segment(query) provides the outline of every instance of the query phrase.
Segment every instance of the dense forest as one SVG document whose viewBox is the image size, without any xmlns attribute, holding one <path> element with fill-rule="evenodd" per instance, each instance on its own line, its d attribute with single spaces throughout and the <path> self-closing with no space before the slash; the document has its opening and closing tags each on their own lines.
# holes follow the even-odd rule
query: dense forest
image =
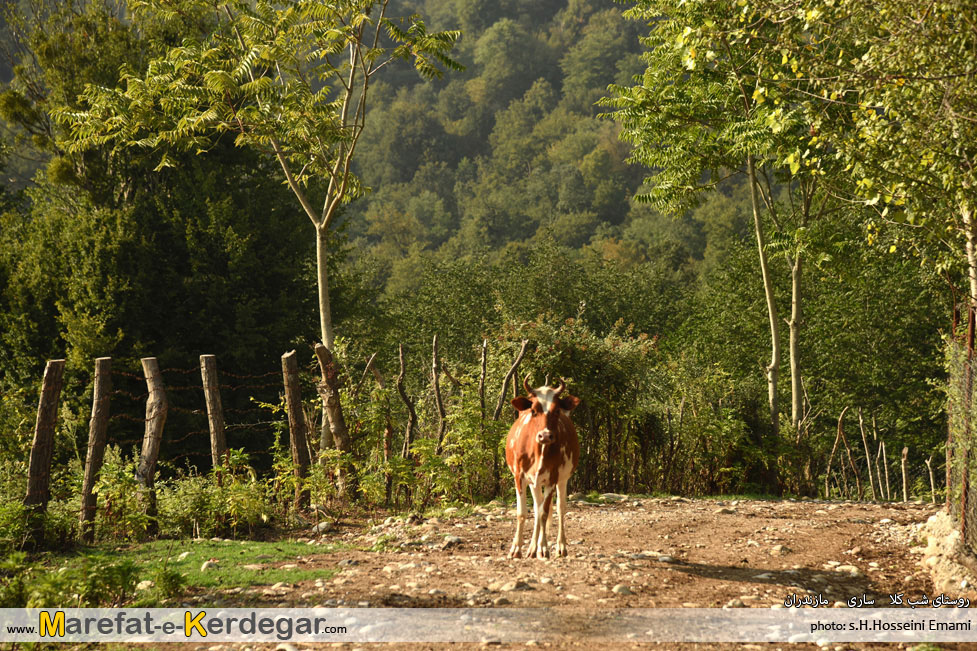
<svg viewBox="0 0 977 651">
<path fill-rule="evenodd" d="M 242 486 L 262 486 L 238 517 L 252 524 L 288 488 L 279 481 L 290 462 L 279 359 L 293 348 L 301 359 L 306 418 L 316 433 L 324 420 L 313 345 L 324 341 L 336 358 L 347 437 L 334 443 L 325 426 L 312 490 L 331 497 L 337 472 L 355 475 L 353 497 L 369 503 L 479 500 L 512 490 L 498 455 L 512 416 L 503 379 L 526 339 L 519 377 L 562 378 L 583 403 L 574 413 L 584 451 L 572 489 L 700 494 L 854 495 L 834 448 L 841 413 L 860 473 L 884 440 L 894 472 L 903 446 L 908 447 L 912 495 L 929 494 L 925 459 L 942 469 L 947 431 L 945 349 L 958 304 L 966 310 L 972 268 L 973 38 L 973 12 L 940 5 L 918 22 L 913 3 L 887 0 L 879 11 L 820 2 L 639 2 L 633 7 L 605 0 L 432 0 L 347 3 L 354 20 L 296 8 L 317 3 L 81 0 L 26 0 L 6 6 L 0 113 L 4 121 L 0 205 L 0 510 L 23 495 L 41 375 L 46 359 L 67 359 L 56 443 L 52 527 L 74 528 L 96 357 L 111 356 L 118 372 L 102 493 L 123 501 L 143 427 L 139 357 L 158 357 L 173 405 L 161 450 L 161 521 L 186 533 L 180 507 L 198 490 L 216 514 L 226 512 L 229 486 L 194 483 L 211 468 L 197 357 L 214 353 L 227 379 L 228 439 Z M 385 61 L 367 87 L 348 89 L 332 67 L 306 81 L 296 34 L 334 47 L 319 22 L 354 30 L 379 21 L 380 3 L 391 24 L 361 69 Z M 345 90 L 355 111 L 355 141 L 332 129 Z M 139 526 L 115 513 L 101 513 L 104 535 Z M 432 339 L 439 346 L 432 383 Z"/>
</svg>

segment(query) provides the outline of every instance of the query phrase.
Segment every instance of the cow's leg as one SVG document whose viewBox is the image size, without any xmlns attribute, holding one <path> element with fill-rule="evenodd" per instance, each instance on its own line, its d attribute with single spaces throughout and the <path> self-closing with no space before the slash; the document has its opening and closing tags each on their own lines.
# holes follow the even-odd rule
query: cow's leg
<svg viewBox="0 0 977 651">
<path fill-rule="evenodd" d="M 552 506 L 554 486 L 547 486 L 542 489 L 543 497 L 543 503 L 539 515 L 539 542 L 537 548 L 537 558 L 544 559 L 549 557 L 549 547 L 546 534 L 546 530 Z"/>
<path fill-rule="evenodd" d="M 537 554 L 539 540 L 540 526 L 540 516 L 543 506 L 542 488 L 539 485 L 530 483 L 530 489 L 533 498 L 534 516 L 534 525 L 529 547 L 527 553 L 527 558 L 531 558 Z"/>
<path fill-rule="evenodd" d="M 557 545 L 557 556 L 567 556 L 568 554 L 564 523 L 567 504 L 567 480 L 565 479 L 558 484 L 556 491 L 558 500 L 557 505 L 558 524 Z"/>
<path fill-rule="evenodd" d="M 522 538 L 522 530 L 527 511 L 525 501 L 525 484 L 517 476 L 516 483 L 516 498 L 517 502 L 516 506 L 517 514 L 516 529 L 514 539 L 508 555 L 509 558 L 517 558 L 521 557 Z"/>
</svg>

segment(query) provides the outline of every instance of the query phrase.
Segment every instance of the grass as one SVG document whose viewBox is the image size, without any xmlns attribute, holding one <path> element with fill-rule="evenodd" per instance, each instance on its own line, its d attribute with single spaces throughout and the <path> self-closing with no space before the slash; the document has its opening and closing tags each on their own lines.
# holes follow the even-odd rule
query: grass
<svg viewBox="0 0 977 651">
<path fill-rule="evenodd" d="M 137 565 L 139 580 L 156 579 L 167 572 L 179 575 L 183 590 L 195 588 L 212 590 L 296 582 L 333 577 L 337 570 L 331 568 L 313 567 L 300 563 L 299 558 L 333 553 L 350 547 L 341 544 L 312 546 L 296 542 L 218 541 L 172 541 L 160 540 L 123 547 L 100 546 L 81 553 L 49 556 L 43 564 L 56 571 L 62 567 L 71 568 L 94 563 L 115 563 L 129 559 Z M 157 605 L 165 596 L 151 590 L 136 593 L 136 605 L 145 606 Z M 206 560 L 217 562 L 206 570 L 200 569 Z M 282 564 L 297 564 L 295 568 L 281 568 Z"/>
</svg>

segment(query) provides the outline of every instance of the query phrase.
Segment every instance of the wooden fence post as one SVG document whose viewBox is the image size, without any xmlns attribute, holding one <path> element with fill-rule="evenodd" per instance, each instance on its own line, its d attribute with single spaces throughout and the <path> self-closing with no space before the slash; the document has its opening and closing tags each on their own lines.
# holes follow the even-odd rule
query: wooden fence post
<svg viewBox="0 0 977 651">
<path fill-rule="evenodd" d="M 94 526 L 97 498 L 93 492 L 104 458 L 104 452 L 109 415 L 111 391 L 111 357 L 102 357 L 95 360 L 95 372 L 93 388 L 93 401 L 81 498 L 82 502 L 79 520 L 82 541 L 88 544 L 94 543 Z"/>
<path fill-rule="evenodd" d="M 408 410 L 408 420 L 405 432 L 404 442 L 402 448 L 402 458 L 407 459 L 410 454 L 415 432 L 416 425 L 418 420 L 414 404 L 407 394 L 404 385 L 406 371 L 405 352 L 403 344 L 399 344 L 399 374 L 396 383 L 396 387 L 401 398 Z"/>
<path fill-rule="evenodd" d="M 145 432 L 136 477 L 142 488 L 145 512 L 149 519 L 146 532 L 152 536 L 158 534 L 157 508 L 155 488 L 155 471 L 168 409 L 168 405 L 157 357 L 141 358 L 142 366 L 147 385 L 148 393 L 146 408 Z"/>
<path fill-rule="evenodd" d="M 298 367 L 296 357 L 296 352 L 292 350 L 281 357 L 290 435 L 290 447 L 292 458 L 294 475 L 296 482 L 294 498 L 294 504 L 296 508 L 309 505 L 310 499 L 310 491 L 304 484 L 309 471 L 310 460 L 308 450 L 306 424 L 301 404 L 301 394 L 298 379 Z"/>
<path fill-rule="evenodd" d="M 339 393 L 340 387 L 337 368 L 331 352 L 324 344 L 317 343 L 313 349 L 319 364 L 321 380 L 317 385 L 317 390 L 323 402 L 323 408 L 328 415 L 328 419 L 337 451 L 347 455 L 352 455 L 352 441 L 344 417 Z M 354 468 L 351 463 L 342 463 L 339 469 L 339 491 L 351 499 L 355 497 L 358 484 Z"/>
<path fill-rule="evenodd" d="M 907 473 L 907 463 L 908 447 L 904 447 L 902 451 L 901 467 L 902 471 L 903 497 L 903 502 L 908 502 Z"/>
<path fill-rule="evenodd" d="M 934 505 L 938 502 L 936 500 L 935 489 L 935 479 L 933 470 L 931 465 L 933 456 L 932 453 L 925 461 L 928 471 L 931 488 L 931 498 Z"/>
<path fill-rule="evenodd" d="M 887 500 L 891 501 L 892 497 L 891 490 L 889 474 L 889 468 L 887 458 L 887 453 L 884 440 L 881 443 L 882 456 L 882 460 L 884 465 L 886 486 L 886 492 Z"/>
<path fill-rule="evenodd" d="M 212 355 L 200 355 L 200 361 L 201 375 L 207 411 L 213 467 L 216 469 L 226 463 L 227 451 L 222 404 L 219 388 L 216 357 Z"/>
<path fill-rule="evenodd" d="M 873 477 L 870 452 L 865 431 L 862 409 L 859 406 L 858 411 L 859 426 L 866 456 L 866 461 L 869 484 L 871 491 L 873 500 L 877 500 L 877 495 L 875 489 L 875 484 Z"/>
<path fill-rule="evenodd" d="M 440 456 L 443 449 L 443 443 L 447 430 L 446 412 L 441 394 L 439 378 L 440 372 L 440 362 L 438 350 L 438 335 L 435 334 L 433 340 L 432 373 L 432 384 L 436 408 L 439 416 L 438 439 L 436 450 L 436 454 Z"/>
<path fill-rule="evenodd" d="M 50 496 L 50 475 L 60 392 L 62 387 L 65 359 L 47 361 L 42 383 L 42 387 L 39 399 L 34 435 L 30 457 L 27 491 L 23 502 L 28 512 L 28 546 L 38 547 L 43 545 L 43 534 L 44 516 Z"/>
</svg>

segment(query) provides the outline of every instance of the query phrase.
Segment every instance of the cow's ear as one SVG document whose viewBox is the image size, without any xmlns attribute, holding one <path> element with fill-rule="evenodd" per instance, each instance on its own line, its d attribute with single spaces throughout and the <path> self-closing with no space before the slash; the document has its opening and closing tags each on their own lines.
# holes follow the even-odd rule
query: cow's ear
<svg viewBox="0 0 977 651">
<path fill-rule="evenodd" d="M 568 412 L 573 410 L 580 404 L 580 399 L 575 396 L 568 395 L 559 399 L 560 408 Z"/>
<path fill-rule="evenodd" d="M 511 401 L 512 406 L 518 411 L 522 411 L 530 409 L 532 407 L 532 403 L 527 397 L 519 396 Z"/>
</svg>

